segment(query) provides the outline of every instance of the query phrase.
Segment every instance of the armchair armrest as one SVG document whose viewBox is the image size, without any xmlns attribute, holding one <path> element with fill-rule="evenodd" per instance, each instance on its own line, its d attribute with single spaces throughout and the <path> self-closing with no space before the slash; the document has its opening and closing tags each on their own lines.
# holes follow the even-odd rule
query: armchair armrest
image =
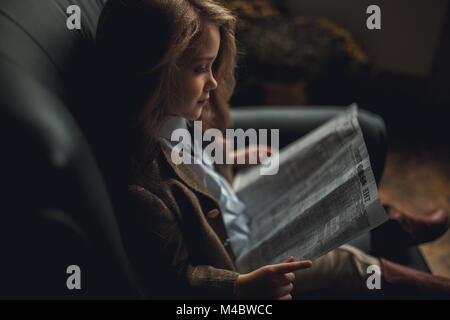
<svg viewBox="0 0 450 320">
<path fill-rule="evenodd" d="M 294 141 L 322 124 L 346 107 L 336 106 L 303 106 L 299 107 L 293 106 L 247 106 L 243 107 L 237 107 L 231 108 L 231 114 L 235 128 L 241 128 L 245 130 L 250 128 L 259 129 L 280 129 L 280 148 Z"/>
</svg>

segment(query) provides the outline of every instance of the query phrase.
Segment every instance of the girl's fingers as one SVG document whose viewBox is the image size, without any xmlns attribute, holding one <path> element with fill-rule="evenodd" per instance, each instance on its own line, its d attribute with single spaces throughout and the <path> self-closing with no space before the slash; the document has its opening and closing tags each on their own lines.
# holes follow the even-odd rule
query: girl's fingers
<svg viewBox="0 0 450 320">
<path fill-rule="evenodd" d="M 292 272 L 288 273 L 286 273 L 281 275 L 280 278 L 281 276 L 280 282 L 283 286 L 285 284 L 292 283 L 295 279 L 295 274 Z"/>
<path fill-rule="evenodd" d="M 273 265 L 274 271 L 278 273 L 288 273 L 292 272 L 296 270 L 304 269 L 308 268 L 312 266 L 312 262 L 309 260 L 304 260 L 306 261 L 301 261 L 284 263 Z"/>
<path fill-rule="evenodd" d="M 292 298 L 291 294 L 287 294 L 283 296 L 278 298 L 278 300 L 292 300 Z"/>
<path fill-rule="evenodd" d="M 295 260 L 293 256 L 290 256 L 286 261 L 285 259 L 284 263 L 293 262 L 295 261 L 293 260 Z"/>
<path fill-rule="evenodd" d="M 288 283 L 290 284 L 287 284 L 278 288 L 276 291 L 277 294 L 275 295 L 278 297 L 280 297 L 290 293 L 291 292 L 293 288 L 293 284 L 292 283 Z"/>
</svg>

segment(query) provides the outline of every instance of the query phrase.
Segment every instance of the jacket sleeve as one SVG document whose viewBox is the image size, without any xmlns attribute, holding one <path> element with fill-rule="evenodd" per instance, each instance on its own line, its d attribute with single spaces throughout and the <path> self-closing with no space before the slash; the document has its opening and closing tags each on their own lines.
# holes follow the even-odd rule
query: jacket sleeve
<svg viewBox="0 0 450 320">
<path fill-rule="evenodd" d="M 146 189 L 130 185 L 128 193 L 126 216 L 129 223 L 125 223 L 127 230 L 126 243 L 129 247 L 130 257 L 134 262 L 142 279 L 146 282 L 150 295 L 156 298 L 216 298 L 231 299 L 235 298 L 235 283 L 239 273 L 230 270 L 220 269 L 205 265 L 193 265 L 190 261 L 190 257 L 187 245 L 184 239 L 180 220 L 166 205 L 161 199 Z"/>
</svg>

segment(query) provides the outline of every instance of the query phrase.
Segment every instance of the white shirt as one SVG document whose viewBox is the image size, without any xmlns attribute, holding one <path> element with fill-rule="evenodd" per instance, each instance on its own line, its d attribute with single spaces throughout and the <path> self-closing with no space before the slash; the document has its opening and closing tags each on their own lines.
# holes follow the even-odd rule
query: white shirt
<svg viewBox="0 0 450 320">
<path fill-rule="evenodd" d="M 245 212 L 246 205 L 239 200 L 236 194 L 226 179 L 222 175 L 215 171 L 212 160 L 207 162 L 203 160 L 201 164 L 195 164 L 191 158 L 191 164 L 187 164 L 198 176 L 205 186 L 216 199 L 220 207 L 228 233 L 231 245 L 237 258 L 240 256 L 249 243 L 249 234 L 248 221 Z M 160 132 L 160 137 L 162 141 L 172 149 L 181 142 L 175 141 L 171 141 L 172 132 L 177 129 L 188 129 L 189 122 L 184 118 L 171 116 L 167 121 L 162 128 Z M 195 153 L 194 157 L 199 159 Z M 187 148 L 191 148 L 190 144 Z"/>
</svg>

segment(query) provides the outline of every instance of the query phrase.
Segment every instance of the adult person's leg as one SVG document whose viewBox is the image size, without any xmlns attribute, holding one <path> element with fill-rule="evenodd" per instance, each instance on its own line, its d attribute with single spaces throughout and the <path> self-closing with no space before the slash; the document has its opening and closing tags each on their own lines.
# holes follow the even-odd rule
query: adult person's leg
<svg viewBox="0 0 450 320">
<path fill-rule="evenodd" d="M 347 245 L 335 249 L 313 261 L 312 268 L 296 271 L 292 294 L 295 299 L 340 298 L 366 298 L 375 297 L 383 299 L 400 298 L 450 298 L 450 279 L 430 274 L 395 263 L 386 259 L 373 257 L 354 247 Z"/>
<path fill-rule="evenodd" d="M 358 249 L 352 246 L 347 245 L 343 245 L 314 260 L 311 268 L 295 272 L 294 288 L 292 294 L 295 299 L 316 298 L 331 298 L 336 297 L 343 298 L 354 297 L 357 295 L 369 294 L 370 292 L 367 286 L 367 278 L 374 273 L 367 274 L 368 266 L 376 266 L 381 286 L 381 264 L 380 259 L 369 255 Z M 374 293 L 379 293 L 375 289 Z"/>
</svg>

